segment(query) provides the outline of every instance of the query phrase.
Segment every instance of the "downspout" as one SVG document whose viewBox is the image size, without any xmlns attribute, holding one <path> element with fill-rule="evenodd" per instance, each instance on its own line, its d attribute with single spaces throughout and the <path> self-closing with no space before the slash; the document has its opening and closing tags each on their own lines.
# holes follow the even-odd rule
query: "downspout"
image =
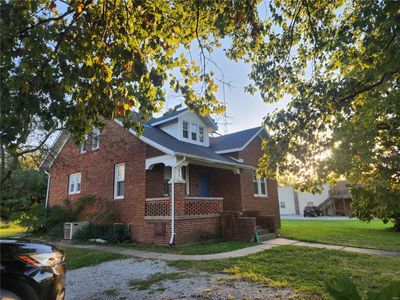
<svg viewBox="0 0 400 300">
<path fill-rule="evenodd" d="M 48 207 L 49 193 L 51 178 L 51 176 L 49 172 L 45 171 L 44 172 L 48 177 L 47 185 L 46 198 L 45 205 L 46 211 Z"/>
<path fill-rule="evenodd" d="M 185 156 L 183 159 L 174 166 L 172 168 L 171 173 L 171 182 L 172 180 L 171 189 L 171 233 L 169 243 L 170 246 L 173 245 L 175 236 L 175 187 L 175 172 L 176 168 L 180 166 L 180 164 L 184 162 L 186 158 Z"/>
</svg>

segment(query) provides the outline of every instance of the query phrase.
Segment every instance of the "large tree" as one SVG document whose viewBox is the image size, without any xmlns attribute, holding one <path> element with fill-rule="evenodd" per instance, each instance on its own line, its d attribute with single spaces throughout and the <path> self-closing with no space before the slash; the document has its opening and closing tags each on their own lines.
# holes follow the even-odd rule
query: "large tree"
<svg viewBox="0 0 400 300">
<path fill-rule="evenodd" d="M 278 111 L 266 117 L 265 121 L 273 135 L 268 146 L 269 153 L 261 162 L 266 173 L 297 174 L 300 188 L 315 190 L 325 181 L 345 177 L 353 189 L 353 215 L 365 220 L 380 218 L 384 220 L 395 220 L 395 228 L 400 231 L 400 23 L 400 2 L 371 0 L 334 1 L 284 0 L 270 3 L 271 17 L 271 29 L 267 34 L 268 42 L 260 48 L 250 76 L 266 102 L 275 102 L 288 93 L 293 98 L 286 110 Z"/>
<path fill-rule="evenodd" d="M 101 126 L 104 119 L 111 119 L 117 116 L 123 118 L 125 126 L 133 126 L 140 133 L 142 122 L 148 119 L 151 114 L 160 111 L 165 100 L 165 90 L 167 85 L 182 95 L 188 107 L 197 109 L 201 114 L 217 113 L 225 110 L 215 97 L 217 89 L 212 72 L 206 70 L 206 63 L 211 61 L 206 54 L 216 47 L 223 38 L 229 37 L 232 42 L 231 49 L 244 53 L 255 50 L 262 38 L 262 29 L 257 10 L 258 1 L 170 0 L 25 0 L 1 1 L 0 31 L 1 35 L 1 144 L 2 156 L 1 183 L 8 178 L 17 165 L 19 157 L 43 147 L 54 130 L 65 129 L 79 142 L 85 133 L 90 131 L 93 126 Z M 191 60 L 189 50 L 193 43 L 197 44 L 201 52 L 200 59 Z M 30 136 L 34 130 L 44 132 L 40 140 L 30 144 Z M 126 112 L 133 110 L 137 111 L 142 118 L 132 120 Z"/>
</svg>

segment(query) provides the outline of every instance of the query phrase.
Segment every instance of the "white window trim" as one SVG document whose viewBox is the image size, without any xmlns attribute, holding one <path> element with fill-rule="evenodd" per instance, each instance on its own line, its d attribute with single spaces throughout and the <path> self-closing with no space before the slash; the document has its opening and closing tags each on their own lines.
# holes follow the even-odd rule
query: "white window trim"
<svg viewBox="0 0 400 300">
<path fill-rule="evenodd" d="M 117 196 L 117 168 L 122 165 L 124 165 L 124 193 L 125 195 L 125 163 L 114 164 L 114 199 L 119 200 L 120 200 L 124 199 L 124 195 L 121 196 Z"/>
<path fill-rule="evenodd" d="M 207 137 L 206 137 L 208 130 L 207 132 L 207 128 L 197 123 L 190 122 L 186 120 L 182 120 L 181 131 L 181 135 L 182 139 L 198 145 L 203 145 L 207 143 Z M 183 127 L 185 122 L 186 123 L 188 127 L 187 126 L 188 137 L 184 137 L 183 133 L 184 129 Z M 200 141 L 200 128 L 204 129 L 203 130 L 203 141 Z M 196 138 L 194 141 L 192 138 L 192 133 L 196 133 Z M 198 129 L 195 131 L 192 130 L 194 125 Z"/>
<path fill-rule="evenodd" d="M 258 193 L 253 195 L 257 198 L 268 198 L 268 182 L 266 178 L 258 178 L 257 176 L 257 189 Z M 265 194 L 262 194 L 261 191 L 261 184 L 262 180 L 265 184 Z M 253 175 L 254 176 L 252 173 L 252 182 L 255 183 Z M 255 172 L 254 170 L 253 172 Z"/>
<path fill-rule="evenodd" d="M 88 136 L 86 133 L 84 137 L 84 141 L 80 146 L 80 154 L 86 153 L 88 150 L 88 143 L 87 145 L 88 140 Z M 86 145 L 86 150 L 83 150 L 83 146 Z"/>
<path fill-rule="evenodd" d="M 188 165 L 184 167 L 185 169 L 185 173 L 186 177 L 185 179 L 186 183 L 185 181 L 186 195 L 189 196 L 190 194 L 190 190 L 189 175 L 189 165 Z"/>
<path fill-rule="evenodd" d="M 81 190 L 81 174 L 82 173 L 79 172 L 75 173 L 69 174 L 68 179 L 68 193 L 69 195 L 80 194 Z M 80 187 L 78 191 L 77 187 L 77 178 L 79 178 L 79 185 Z M 71 184 L 72 180 L 74 184 L 74 188 L 72 192 L 71 190 Z"/>
<path fill-rule="evenodd" d="M 100 130 L 97 128 L 93 128 L 92 132 L 92 141 L 91 145 L 92 149 L 90 150 L 96 150 L 100 148 Z M 98 141 L 96 145 L 94 145 L 93 140 L 94 142 L 94 138 L 93 138 L 96 134 L 97 138 L 97 142 Z M 97 147 L 94 147 L 95 146 Z"/>
</svg>

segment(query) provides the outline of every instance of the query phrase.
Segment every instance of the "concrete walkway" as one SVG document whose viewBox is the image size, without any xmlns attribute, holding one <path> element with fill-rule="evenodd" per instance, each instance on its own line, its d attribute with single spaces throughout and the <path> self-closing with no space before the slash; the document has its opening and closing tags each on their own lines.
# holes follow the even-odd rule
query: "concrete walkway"
<svg viewBox="0 0 400 300">
<path fill-rule="evenodd" d="M 350 247 L 326 244 L 313 243 L 309 242 L 303 242 L 282 238 L 272 239 L 250 247 L 244 248 L 233 251 L 213 254 L 201 255 L 185 255 L 165 253 L 149 252 L 121 247 L 100 245 L 67 245 L 76 248 L 90 248 L 107 252 L 123 254 L 125 255 L 148 259 L 157 259 L 169 261 L 186 260 L 209 260 L 242 257 L 276 247 L 287 245 L 303 246 L 319 248 L 338 250 L 357 253 L 378 255 L 385 256 L 395 256 L 400 257 L 400 252 Z"/>
</svg>

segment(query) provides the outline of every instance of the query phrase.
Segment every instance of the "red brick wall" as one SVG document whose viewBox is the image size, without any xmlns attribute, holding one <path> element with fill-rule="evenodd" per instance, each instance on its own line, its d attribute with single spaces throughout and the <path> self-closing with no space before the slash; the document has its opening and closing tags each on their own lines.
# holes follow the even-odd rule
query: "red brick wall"
<svg viewBox="0 0 400 300">
<path fill-rule="evenodd" d="M 110 121 L 102 131 L 100 137 L 100 149 L 93 151 L 89 150 L 85 153 L 79 154 L 79 147 L 70 139 L 62 149 L 50 170 L 51 176 L 51 180 L 49 198 L 49 205 L 62 204 L 64 199 L 67 198 L 74 200 L 84 195 L 92 195 L 113 201 L 120 208 L 121 214 L 121 220 L 115 220 L 118 222 L 131 223 L 134 233 L 137 234 L 143 222 L 145 193 L 145 159 L 146 149 L 145 144 L 115 122 Z M 118 163 L 125 163 L 125 191 L 123 200 L 114 200 L 114 165 Z M 81 192 L 77 195 L 68 195 L 68 174 L 81 172 Z"/>
<path fill-rule="evenodd" d="M 146 173 L 146 198 L 155 198 L 164 197 L 164 165 L 160 164 L 155 166 L 154 166 L 152 170 L 147 170 Z"/>
<path fill-rule="evenodd" d="M 275 180 L 267 179 L 267 185 L 268 197 L 255 197 L 254 194 L 253 187 L 252 170 L 248 169 L 242 169 L 240 176 L 241 196 L 242 206 L 243 210 L 259 210 L 262 215 L 273 215 L 276 227 L 280 229 L 280 221 L 279 206 L 277 182 Z M 239 153 L 239 157 L 244 160 L 245 164 L 257 167 L 258 163 L 258 159 L 262 156 L 261 142 L 261 138 L 257 137 L 243 150 Z"/>
</svg>

